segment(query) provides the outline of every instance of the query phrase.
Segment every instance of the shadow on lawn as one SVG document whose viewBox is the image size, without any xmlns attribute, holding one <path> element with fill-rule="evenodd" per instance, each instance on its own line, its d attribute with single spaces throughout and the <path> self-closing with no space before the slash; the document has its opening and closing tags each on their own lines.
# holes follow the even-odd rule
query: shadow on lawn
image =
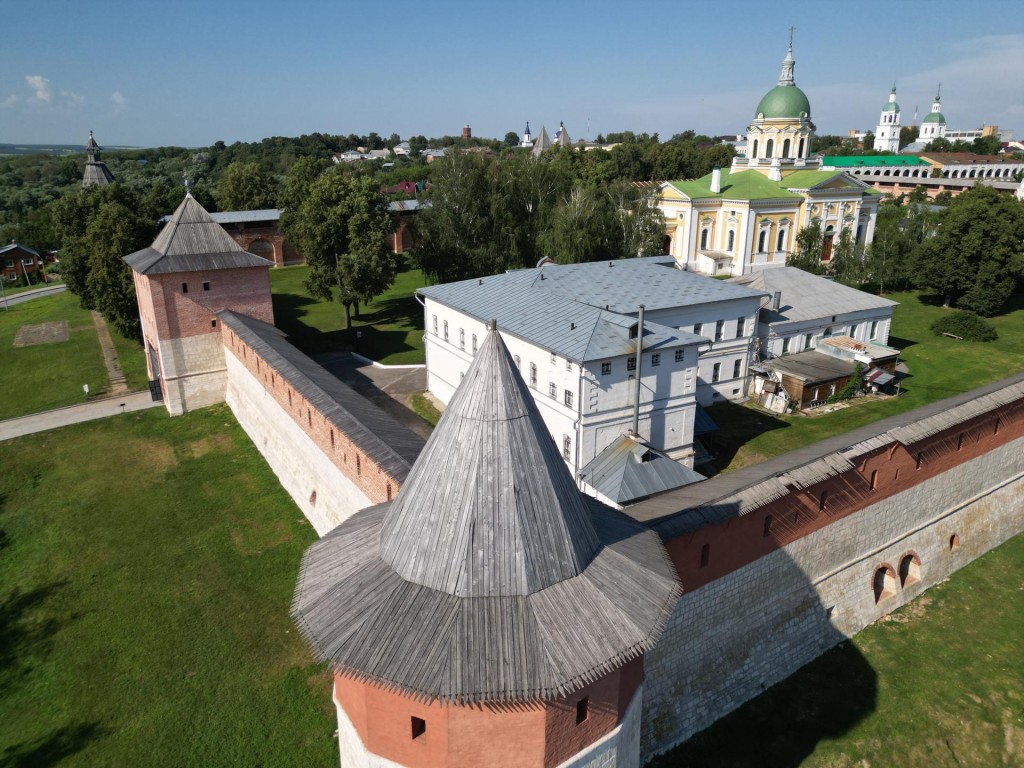
<svg viewBox="0 0 1024 768">
<path fill-rule="evenodd" d="M 24 593 L 16 589 L 0 602 L 0 694 L 14 682 L 29 671 L 29 660 L 47 653 L 51 647 L 53 635 L 61 628 L 62 624 L 51 616 L 39 616 L 47 600 L 69 582 L 62 581 Z"/>
<path fill-rule="evenodd" d="M 90 742 L 103 735 L 105 731 L 96 723 L 80 723 L 73 725 L 68 725 L 53 731 L 46 736 L 7 748 L 0 756 L 0 768 L 40 768 L 57 765 L 66 758 L 84 749 Z"/>
<path fill-rule="evenodd" d="M 725 402 L 712 405 L 706 409 L 708 414 L 720 429 L 701 437 L 702 441 L 713 456 L 715 469 L 719 472 L 730 465 L 738 452 L 745 444 L 764 433 L 789 427 L 788 423 L 766 411 Z M 701 470 L 707 469 L 707 465 L 702 465 Z"/>
</svg>

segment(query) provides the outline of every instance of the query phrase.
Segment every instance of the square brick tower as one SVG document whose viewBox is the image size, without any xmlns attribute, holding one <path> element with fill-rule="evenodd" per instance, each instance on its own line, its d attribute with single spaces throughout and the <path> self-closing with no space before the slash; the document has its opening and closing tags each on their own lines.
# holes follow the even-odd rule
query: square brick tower
<svg viewBox="0 0 1024 768">
<path fill-rule="evenodd" d="M 171 416 L 224 401 L 225 396 L 226 366 L 217 312 L 226 309 L 273 324 L 273 316 L 269 278 L 270 261 L 243 250 L 189 193 L 150 247 L 124 257 L 131 267 L 140 313 L 151 390 L 155 399 L 162 398 Z"/>
</svg>

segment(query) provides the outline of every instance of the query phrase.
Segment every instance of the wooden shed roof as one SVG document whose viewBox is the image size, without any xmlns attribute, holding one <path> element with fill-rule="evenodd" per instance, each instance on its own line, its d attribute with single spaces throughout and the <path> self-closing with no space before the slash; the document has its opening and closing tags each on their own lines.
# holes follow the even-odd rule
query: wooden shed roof
<svg viewBox="0 0 1024 768">
<path fill-rule="evenodd" d="M 160 274 L 251 267 L 272 267 L 272 262 L 243 250 L 231 237 L 189 193 L 150 246 L 125 257 L 125 261 L 139 274 Z"/>
<path fill-rule="evenodd" d="M 644 652 L 656 641 L 680 591 L 673 567 L 655 533 L 578 491 L 496 330 L 490 330 L 462 384 L 394 501 L 361 511 L 309 548 L 304 559 L 292 611 L 299 627 L 319 657 L 330 661 L 341 671 L 424 699 L 465 702 L 549 699 L 568 694 Z"/>
</svg>

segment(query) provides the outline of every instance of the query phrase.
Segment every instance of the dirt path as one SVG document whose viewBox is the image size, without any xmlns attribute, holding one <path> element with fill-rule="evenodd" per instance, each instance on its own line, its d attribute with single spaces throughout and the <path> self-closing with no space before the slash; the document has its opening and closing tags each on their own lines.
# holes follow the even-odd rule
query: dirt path
<svg viewBox="0 0 1024 768">
<path fill-rule="evenodd" d="M 103 317 L 94 310 L 91 314 L 95 325 L 110 383 L 107 395 L 111 397 L 116 397 L 129 392 L 125 377 L 119 365 L 116 350 Z"/>
</svg>

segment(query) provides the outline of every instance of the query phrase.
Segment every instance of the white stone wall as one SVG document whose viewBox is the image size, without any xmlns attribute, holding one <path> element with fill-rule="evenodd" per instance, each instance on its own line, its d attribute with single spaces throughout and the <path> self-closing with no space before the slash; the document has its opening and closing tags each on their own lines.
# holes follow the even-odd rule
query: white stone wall
<svg viewBox="0 0 1024 768">
<path fill-rule="evenodd" d="M 810 349 L 816 348 L 830 327 L 833 335 L 850 335 L 858 341 L 887 345 L 891 327 L 892 307 L 879 310 L 865 310 L 860 312 L 840 314 L 836 316 L 836 321 L 832 323 L 830 317 L 787 323 L 759 323 L 758 332 L 761 342 L 762 355 L 782 356 L 785 337 L 790 339 L 788 354 L 804 351 L 804 336 L 809 333 L 812 337 Z M 871 338 L 871 326 L 873 322 L 877 323 L 875 337 Z M 849 332 L 856 326 L 853 334 Z"/>
<path fill-rule="evenodd" d="M 615 729 L 601 739 L 558 766 L 558 768 L 640 768 L 640 746 L 641 718 L 643 707 L 643 687 L 640 686 L 626 710 L 620 723 Z"/>
<path fill-rule="evenodd" d="M 645 656 L 645 689 L 642 755 L 645 760 L 684 741 L 832 647 L 913 598 L 948 575 L 1024 529 L 1024 442 L 1023 438 L 838 521 L 682 597 L 659 644 Z M 898 571 L 900 560 L 910 552 L 920 557 L 920 581 L 901 588 L 898 581 L 895 594 L 876 603 L 873 587 L 874 573 L 886 563 Z M 960 548 L 950 551 L 950 537 L 958 535 Z"/>
<path fill-rule="evenodd" d="M 311 438 L 302 430 L 264 387 L 230 352 L 227 357 L 227 402 L 240 424 L 252 440 L 284 487 L 320 535 L 327 533 L 358 510 L 372 505 L 372 501 L 330 461 Z"/>
<path fill-rule="evenodd" d="M 172 416 L 225 401 L 226 379 L 225 355 L 220 333 L 212 333 L 189 337 L 160 340 L 158 349 L 165 405 Z"/>
</svg>

